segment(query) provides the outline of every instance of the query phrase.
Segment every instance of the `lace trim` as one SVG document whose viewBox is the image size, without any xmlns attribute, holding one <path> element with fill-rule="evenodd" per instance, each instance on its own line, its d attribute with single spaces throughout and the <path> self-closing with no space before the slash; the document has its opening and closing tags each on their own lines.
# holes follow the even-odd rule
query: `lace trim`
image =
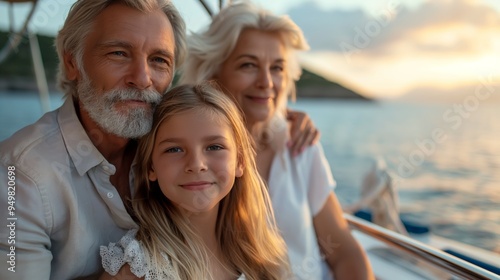
<svg viewBox="0 0 500 280">
<path fill-rule="evenodd" d="M 148 271 L 146 260 L 140 243 L 135 238 L 138 229 L 132 229 L 117 243 L 110 243 L 109 246 L 100 246 L 100 254 L 102 258 L 102 265 L 105 271 L 111 275 L 115 276 L 124 264 L 129 264 L 131 271 L 136 277 L 145 277 Z"/>
<path fill-rule="evenodd" d="M 168 256 L 162 253 L 166 265 L 160 268 L 152 268 L 148 267 L 148 260 L 147 260 L 141 243 L 135 237 L 138 229 L 134 229 L 127 232 L 125 236 L 122 237 L 118 243 L 110 243 L 109 246 L 100 246 L 100 253 L 102 260 L 102 266 L 106 272 L 113 276 L 117 274 L 123 265 L 128 264 L 132 273 L 139 278 L 143 277 L 147 280 L 180 280 L 180 277 L 175 273 Z M 243 273 L 237 280 L 242 280 L 246 279 Z"/>
</svg>

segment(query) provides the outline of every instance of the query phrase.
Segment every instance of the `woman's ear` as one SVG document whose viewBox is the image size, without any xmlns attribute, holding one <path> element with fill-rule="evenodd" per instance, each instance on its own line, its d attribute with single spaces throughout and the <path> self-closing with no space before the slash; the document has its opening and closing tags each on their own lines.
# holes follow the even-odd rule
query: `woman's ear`
<svg viewBox="0 0 500 280">
<path fill-rule="evenodd" d="M 66 72 L 66 78 L 72 81 L 77 80 L 80 76 L 80 72 L 76 63 L 75 59 L 73 55 L 67 52 L 66 51 L 63 55 L 64 64 Z"/>
</svg>

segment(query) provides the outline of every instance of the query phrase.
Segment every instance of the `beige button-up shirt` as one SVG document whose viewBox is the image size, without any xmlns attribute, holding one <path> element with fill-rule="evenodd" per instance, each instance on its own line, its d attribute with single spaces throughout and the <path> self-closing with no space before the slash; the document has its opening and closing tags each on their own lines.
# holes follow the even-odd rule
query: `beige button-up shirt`
<svg viewBox="0 0 500 280">
<path fill-rule="evenodd" d="M 0 184 L 3 186 L 0 191 L 0 219 L 4 225 L 0 227 L 0 266 L 2 279 L 71 279 L 83 277 L 95 278 L 102 271 L 99 253 L 99 246 L 118 241 L 129 229 L 137 227 L 126 210 L 116 189 L 110 182 L 110 177 L 115 171 L 115 167 L 106 160 L 89 139 L 76 114 L 72 98 L 68 97 L 64 104 L 57 110 L 47 113 L 35 123 L 22 129 L 9 138 L 0 143 Z"/>
</svg>

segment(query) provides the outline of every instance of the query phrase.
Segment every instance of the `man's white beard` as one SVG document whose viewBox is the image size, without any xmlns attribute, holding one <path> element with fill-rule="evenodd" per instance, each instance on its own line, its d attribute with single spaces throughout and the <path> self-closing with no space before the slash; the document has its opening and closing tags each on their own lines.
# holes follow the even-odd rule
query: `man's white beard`
<svg viewBox="0 0 500 280">
<path fill-rule="evenodd" d="M 82 103 L 83 107 L 88 113 L 91 118 L 95 122 L 104 130 L 109 133 L 128 139 L 138 138 L 144 135 L 150 131 L 152 125 L 154 109 L 161 99 L 161 95 L 156 91 L 152 89 L 140 90 L 130 88 L 124 89 L 115 89 L 105 92 L 98 92 L 92 85 L 91 80 L 84 73 L 82 81 L 78 83 L 77 88 L 79 99 Z M 125 100 L 138 100 L 143 101 L 149 104 L 149 108 L 137 107 L 126 110 L 119 111 L 114 104 Z"/>
</svg>

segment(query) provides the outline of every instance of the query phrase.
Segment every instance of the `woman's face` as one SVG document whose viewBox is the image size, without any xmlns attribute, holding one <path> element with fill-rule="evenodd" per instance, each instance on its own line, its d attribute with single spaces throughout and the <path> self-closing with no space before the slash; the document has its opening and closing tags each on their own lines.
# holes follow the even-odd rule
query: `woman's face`
<svg viewBox="0 0 500 280">
<path fill-rule="evenodd" d="M 216 77 L 225 92 L 233 96 L 243 111 L 249 128 L 256 124 L 267 120 L 274 114 L 276 107 L 278 97 L 284 93 L 287 71 L 286 59 L 287 55 L 286 48 L 278 34 L 270 32 L 261 31 L 253 29 L 246 29 L 241 34 L 234 49 L 228 58 L 223 64 Z"/>
</svg>

